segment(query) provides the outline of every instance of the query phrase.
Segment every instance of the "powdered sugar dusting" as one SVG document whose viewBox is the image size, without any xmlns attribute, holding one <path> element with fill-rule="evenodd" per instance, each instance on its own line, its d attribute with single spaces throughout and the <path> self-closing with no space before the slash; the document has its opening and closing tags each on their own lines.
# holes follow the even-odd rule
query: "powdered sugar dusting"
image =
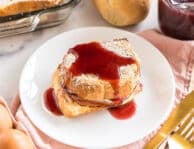
<svg viewBox="0 0 194 149">
<path fill-rule="evenodd" d="M 121 66 L 119 70 L 120 78 L 123 79 L 128 79 L 129 76 L 134 76 L 135 74 L 134 75 L 134 71 L 135 70 L 131 69 L 131 65 L 126 65 L 128 66 Z"/>
<path fill-rule="evenodd" d="M 135 59 L 139 59 L 138 58 L 133 49 L 131 45 L 127 39 L 115 39 L 117 40 L 110 41 L 100 42 L 101 45 L 108 50 L 112 51 L 121 56 L 126 57 L 134 57 Z M 136 76 L 139 80 L 137 69 L 137 64 L 130 64 L 132 65 L 121 66 L 119 69 L 120 79 L 124 81 L 129 79 L 130 78 L 135 81 Z M 72 82 L 74 85 L 79 86 L 85 84 L 93 84 L 93 83 L 98 81 L 99 79 L 100 78 L 96 75 L 92 74 L 81 74 L 83 75 L 73 77 Z M 76 60 L 76 56 L 71 53 L 69 53 L 64 57 L 63 62 L 62 66 L 63 65 L 66 69 L 69 69 L 71 66 Z M 61 73 L 64 71 L 63 69 Z"/>
<path fill-rule="evenodd" d="M 68 54 L 64 57 L 63 64 L 66 68 L 70 68 L 73 62 L 74 63 L 76 59 L 76 57 L 71 53 Z"/>
<path fill-rule="evenodd" d="M 127 39 L 118 39 L 116 40 L 104 42 L 101 43 L 103 47 L 107 49 L 108 50 L 112 51 L 121 56 L 126 57 L 131 57 L 135 55 L 135 53 L 133 52 L 131 44 L 129 43 Z"/>
<path fill-rule="evenodd" d="M 126 57 L 136 57 L 137 59 L 137 56 L 134 51 L 131 45 L 127 39 L 125 38 L 123 39 L 116 39 L 112 41 L 104 42 L 101 43 L 103 47 L 104 47 L 108 50 L 112 51 L 121 56 Z M 135 67 L 136 67 L 135 65 L 137 64 L 133 64 L 131 65 L 121 66 L 119 69 L 120 78 L 122 79 L 126 79 L 130 76 L 135 76 L 135 74 L 134 69 L 136 68 L 132 69 L 130 68 Z"/>
<path fill-rule="evenodd" d="M 91 84 L 94 84 L 92 83 L 98 81 L 98 76 L 97 76 L 93 74 L 81 74 L 83 75 L 73 77 L 73 81 L 72 79 L 73 83 L 75 83 L 77 85 L 90 84 L 91 81 Z"/>
</svg>

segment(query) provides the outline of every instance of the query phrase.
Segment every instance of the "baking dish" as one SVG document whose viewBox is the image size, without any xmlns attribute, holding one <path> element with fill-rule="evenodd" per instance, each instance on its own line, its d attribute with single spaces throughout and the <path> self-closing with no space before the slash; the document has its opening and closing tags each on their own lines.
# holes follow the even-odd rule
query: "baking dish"
<svg viewBox="0 0 194 149">
<path fill-rule="evenodd" d="M 17 14 L 8 16 L 0 17 L 0 37 L 2 37 L 14 35 L 22 33 L 26 33 L 29 32 L 48 27 L 50 27 L 58 25 L 65 21 L 67 18 L 71 13 L 73 9 L 80 1 L 80 0 L 67 0 L 65 1 L 59 5 L 49 8 L 35 11 L 22 13 Z"/>
</svg>

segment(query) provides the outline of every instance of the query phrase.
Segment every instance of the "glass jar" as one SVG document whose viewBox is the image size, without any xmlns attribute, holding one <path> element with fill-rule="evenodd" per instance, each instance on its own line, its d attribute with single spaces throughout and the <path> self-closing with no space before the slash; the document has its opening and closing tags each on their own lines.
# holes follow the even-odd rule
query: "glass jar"
<svg viewBox="0 0 194 149">
<path fill-rule="evenodd" d="M 158 4 L 159 6 L 159 24 L 162 31 L 164 33 L 172 37 L 184 40 L 190 40 L 194 39 L 194 0 L 159 0 Z"/>
</svg>

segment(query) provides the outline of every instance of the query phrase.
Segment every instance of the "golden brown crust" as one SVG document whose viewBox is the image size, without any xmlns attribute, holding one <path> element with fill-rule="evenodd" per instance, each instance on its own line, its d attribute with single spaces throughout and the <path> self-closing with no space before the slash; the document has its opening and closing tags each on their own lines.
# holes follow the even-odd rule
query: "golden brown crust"
<svg viewBox="0 0 194 149">
<path fill-rule="evenodd" d="M 120 26 L 125 26 L 135 24 L 143 20 L 148 14 L 150 7 L 150 0 L 110 0 L 93 0 L 94 3 L 101 16 L 109 23 L 113 25 Z"/>
<path fill-rule="evenodd" d="M 97 103 L 98 106 L 94 106 L 94 104 L 90 105 L 91 103 L 87 105 L 81 105 L 84 103 L 77 102 L 71 98 L 70 97 L 67 93 L 62 87 L 60 83 L 59 71 L 58 73 L 57 69 L 53 76 L 53 82 L 52 86 L 54 89 L 55 95 L 56 93 L 57 101 L 58 105 L 60 109 L 64 115 L 64 116 L 69 117 L 75 117 L 86 114 L 93 112 L 102 110 L 108 108 L 113 106 L 111 105 L 103 105 L 99 106 Z M 123 104 L 125 104 L 133 100 L 134 96 L 140 92 L 141 90 L 141 84 L 138 84 L 129 98 L 125 99 Z"/>
<path fill-rule="evenodd" d="M 104 99 L 114 99 L 115 97 L 115 90 L 111 84 L 110 81 L 99 79 L 96 75 L 88 74 L 83 74 L 79 76 L 72 76 L 70 71 L 69 73 L 69 67 L 72 64 L 68 61 L 73 61 L 72 57 L 68 54 L 64 57 L 63 61 L 58 68 L 59 74 L 61 79 L 61 84 L 74 94 L 75 94 L 82 99 L 94 101 L 104 101 Z M 130 96 L 132 94 L 133 90 L 139 82 L 140 72 L 139 58 L 137 56 L 129 43 L 126 39 L 119 39 L 121 40 L 117 40 L 109 42 L 105 42 L 104 46 L 108 48 L 106 49 L 117 48 L 123 55 L 132 57 L 137 60 L 137 64 L 135 64 L 124 66 L 120 68 L 120 79 L 118 89 L 116 95 L 117 93 L 117 98 L 126 98 Z"/>
<path fill-rule="evenodd" d="M 58 101 L 58 105 L 64 115 L 68 117 L 74 117 L 85 114 L 92 112 L 101 110 L 105 108 L 106 107 L 98 107 L 82 106 L 80 105 L 71 99 L 66 92 L 65 92 L 60 83 L 60 80 L 59 75 L 57 70 L 54 74 L 53 79 L 53 87 Z"/>
<path fill-rule="evenodd" d="M 0 6 L 0 16 L 7 16 L 19 14 L 19 13 L 30 12 L 44 9 L 56 6 L 57 5 L 62 1 L 60 0 L 61 1 L 57 0 L 16 0 L 11 2 L 6 5 L 2 6 Z"/>
<path fill-rule="evenodd" d="M 99 78 L 95 75 L 89 74 L 83 74 L 79 76 L 73 76 L 69 73 L 69 69 L 71 65 L 75 60 L 75 56 L 72 54 L 66 54 L 64 57 L 63 62 L 59 65 L 54 74 L 52 84 L 56 95 L 58 100 L 59 107 L 64 115 L 68 117 L 73 117 L 81 115 L 111 107 L 117 106 L 119 105 L 114 103 L 113 99 L 116 98 L 114 90 L 109 81 L 103 80 Z M 140 79 L 140 63 L 138 58 L 134 51 L 131 47 L 129 43 L 126 39 L 122 39 L 116 40 L 110 42 L 106 42 L 104 45 L 108 50 L 112 46 L 118 48 L 123 56 L 129 56 L 134 58 L 137 60 L 137 64 L 130 65 L 120 68 L 120 78 L 118 92 L 118 97 L 125 99 L 119 104 L 124 104 L 130 102 L 136 94 L 137 94 L 141 91 L 141 87 L 139 79 Z"/>
</svg>

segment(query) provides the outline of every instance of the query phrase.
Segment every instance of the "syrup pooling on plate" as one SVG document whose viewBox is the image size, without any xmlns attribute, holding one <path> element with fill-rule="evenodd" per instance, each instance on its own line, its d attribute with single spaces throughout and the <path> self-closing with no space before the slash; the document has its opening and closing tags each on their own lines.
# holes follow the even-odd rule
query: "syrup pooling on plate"
<svg viewBox="0 0 194 149">
<path fill-rule="evenodd" d="M 124 105 L 122 105 L 124 99 L 122 98 L 118 98 L 117 95 L 118 90 L 119 86 L 120 76 L 119 70 L 121 66 L 132 65 L 130 64 L 135 64 L 138 62 L 132 57 L 124 57 L 117 54 L 103 47 L 100 43 L 96 42 L 89 42 L 91 43 L 84 44 L 80 44 L 70 49 L 69 48 L 68 54 L 69 53 L 73 54 L 76 58 L 75 62 L 71 64 L 69 71 L 72 74 L 69 76 L 78 76 L 84 74 L 93 74 L 104 80 L 109 81 L 113 88 L 115 93 L 115 99 L 112 99 L 114 108 L 110 108 L 110 113 L 116 118 L 120 119 L 124 119 L 128 118 L 133 114 L 135 110 L 135 106 L 132 106 L 132 103 Z M 54 91 L 51 87 L 50 89 L 49 88 L 45 93 L 45 103 L 48 110 L 57 115 L 61 115 L 61 111 L 59 109 L 57 105 L 56 98 Z M 80 99 L 80 102 L 82 99 L 78 98 L 80 97 L 74 96 L 77 97 L 75 100 Z M 120 107 L 116 108 L 116 106 L 118 106 L 121 105 Z M 70 97 L 73 99 L 75 98 Z"/>
<path fill-rule="evenodd" d="M 122 104 L 123 100 L 123 98 L 114 98 L 116 99 L 112 99 L 112 100 L 115 105 L 119 105 Z"/>
<path fill-rule="evenodd" d="M 131 117 L 135 114 L 136 109 L 136 105 L 134 101 L 134 100 L 124 105 L 118 106 L 120 107 L 116 107 L 110 108 L 108 109 L 112 116 L 116 118 L 117 119 L 118 119 L 122 120 L 127 119 Z"/>
<path fill-rule="evenodd" d="M 76 76 L 83 74 L 94 74 L 101 78 L 110 82 L 115 91 L 115 94 L 117 94 L 117 90 L 120 78 L 119 71 L 120 66 L 124 66 L 134 64 L 136 64 L 136 60 L 134 58 L 130 57 L 126 57 L 120 56 L 117 54 L 104 48 L 100 43 L 96 42 L 89 42 L 91 43 L 77 45 L 69 50 L 69 54 L 70 52 L 76 56 L 76 61 L 71 65 L 70 70 L 71 73 Z"/>
<path fill-rule="evenodd" d="M 54 90 L 53 88 L 49 88 L 45 91 L 44 96 L 44 103 L 47 109 L 52 113 L 56 115 L 62 115 L 62 113 L 59 108 L 57 104 L 57 103 L 56 99 L 57 100 L 55 95 Z"/>
</svg>

